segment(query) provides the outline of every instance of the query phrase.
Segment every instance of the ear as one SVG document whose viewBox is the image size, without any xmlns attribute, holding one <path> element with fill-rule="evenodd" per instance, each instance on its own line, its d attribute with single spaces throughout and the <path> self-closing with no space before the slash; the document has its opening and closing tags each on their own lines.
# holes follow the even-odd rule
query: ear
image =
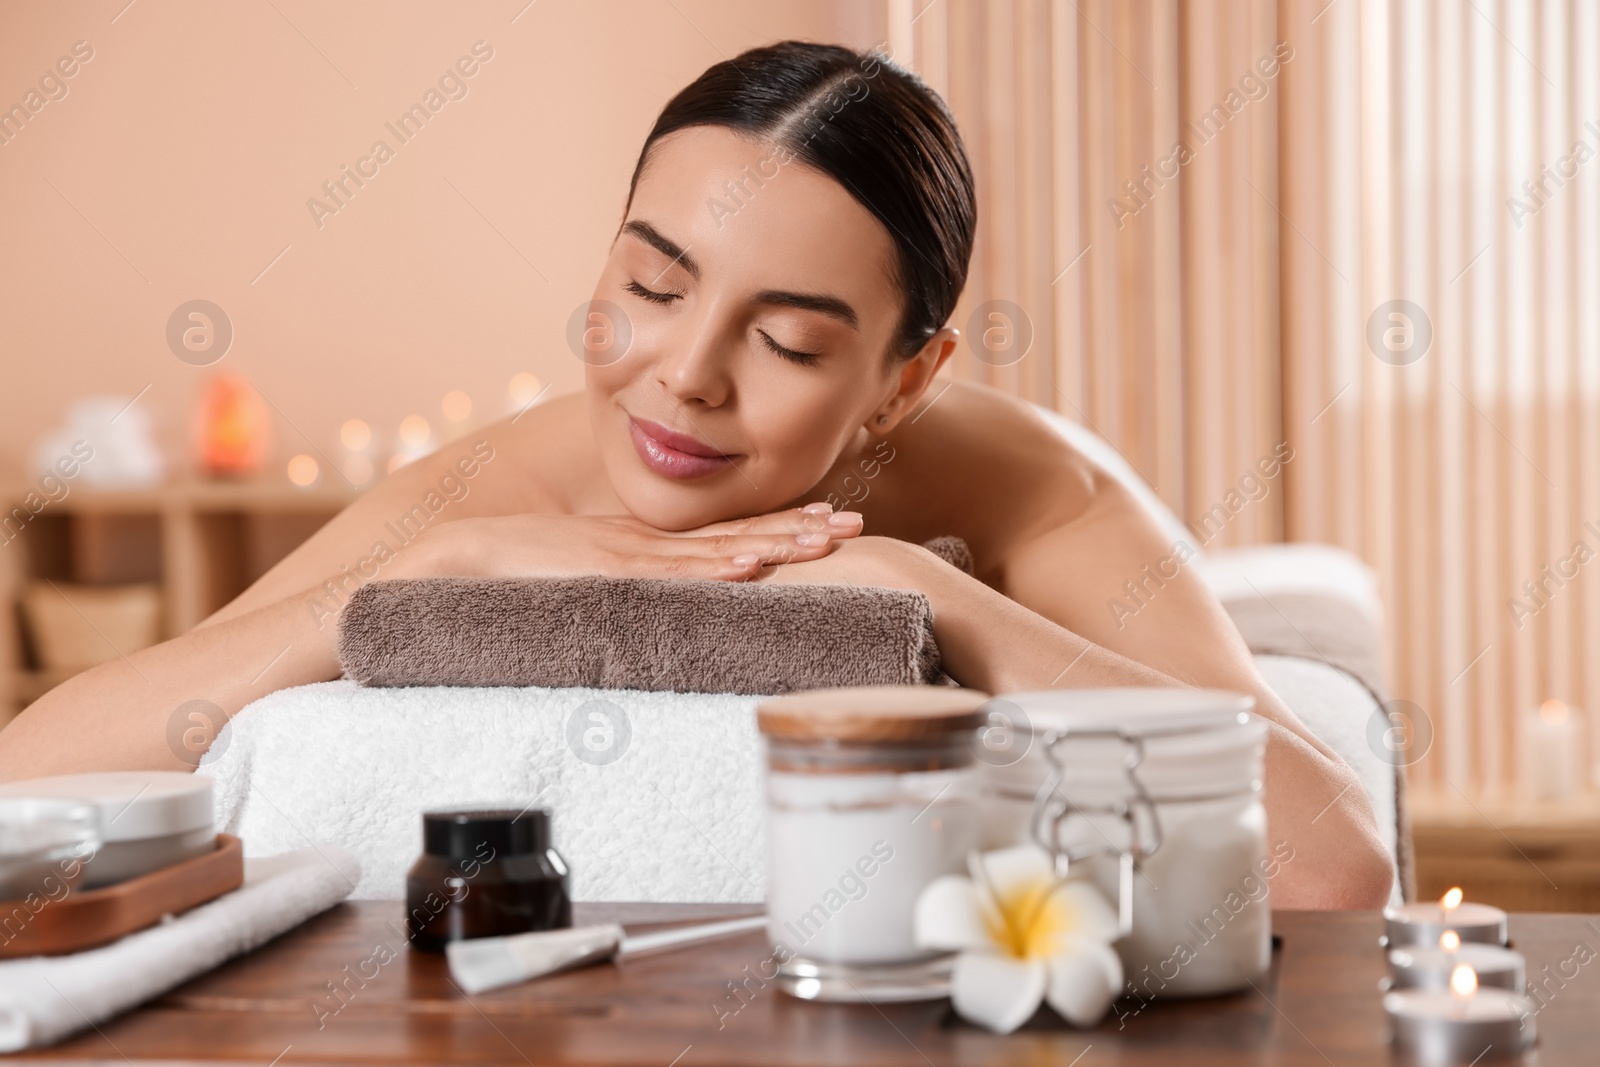
<svg viewBox="0 0 1600 1067">
<path fill-rule="evenodd" d="M 880 435 L 889 433 L 905 417 L 911 413 L 934 379 L 935 375 L 954 353 L 960 337 L 959 330 L 947 326 L 936 332 L 915 355 L 904 360 L 897 372 L 896 388 L 874 412 L 866 428 L 872 433 Z"/>
</svg>

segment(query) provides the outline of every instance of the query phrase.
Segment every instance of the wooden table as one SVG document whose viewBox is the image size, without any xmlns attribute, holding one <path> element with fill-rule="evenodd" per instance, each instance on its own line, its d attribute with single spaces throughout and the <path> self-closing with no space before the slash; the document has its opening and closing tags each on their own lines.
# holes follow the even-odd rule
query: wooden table
<svg viewBox="0 0 1600 1067">
<path fill-rule="evenodd" d="M 628 1064 L 643 1067 L 697 1067 L 712 1064 L 865 1064 L 869 1065 L 1040 1064 L 1109 1067 L 1114 1064 L 1269 1064 L 1351 1067 L 1392 1062 L 1377 983 L 1385 972 L 1378 913 L 1274 913 L 1279 942 L 1271 973 L 1242 994 L 1194 1001 L 1154 1001 L 1137 1014 L 1112 1015 L 1094 1031 L 1073 1031 L 1046 1009 L 1016 1034 L 1001 1038 L 959 1021 L 944 1001 L 909 1005 L 823 1005 L 794 1001 L 752 980 L 744 1000 L 734 1000 L 727 985 L 755 972 L 770 953 L 761 933 L 612 965 L 599 966 L 473 997 L 456 990 L 440 957 L 400 948 L 396 903 L 344 903 L 297 930 L 107 1025 L 28 1058 L 48 1062 L 243 1062 L 259 1064 L 360 1063 Z M 1600 1062 L 1600 917 L 1517 914 L 1509 924 L 1514 945 L 1528 956 L 1530 985 L 1556 972 L 1582 942 L 1592 960 L 1548 987 L 1554 994 L 1539 1015 L 1540 1046 L 1525 1062 L 1543 1067 Z M 579 905 L 576 921 L 712 918 L 753 912 L 726 906 Z"/>
</svg>

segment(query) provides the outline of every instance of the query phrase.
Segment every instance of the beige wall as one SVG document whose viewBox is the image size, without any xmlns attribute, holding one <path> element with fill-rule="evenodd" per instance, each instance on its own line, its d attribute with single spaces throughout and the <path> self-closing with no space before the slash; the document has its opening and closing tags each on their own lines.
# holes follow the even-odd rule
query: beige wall
<svg viewBox="0 0 1600 1067">
<path fill-rule="evenodd" d="M 79 40 L 94 52 L 0 152 L 0 478 L 17 475 L 32 440 L 61 421 L 74 397 L 96 392 L 141 399 L 172 453 L 184 455 L 199 390 L 219 370 L 246 375 L 277 408 L 274 475 L 289 455 L 315 448 L 334 456 L 340 422 L 364 417 L 387 446 L 403 416 L 418 412 L 439 426 L 441 397 L 450 389 L 468 392 L 479 416 L 503 413 L 511 375 L 530 371 L 562 392 L 580 387 L 582 369 L 563 341 L 567 316 L 587 298 L 617 223 L 636 151 L 661 105 L 709 64 L 755 44 L 794 36 L 868 47 L 885 37 L 883 4 L 687 0 L 548 0 L 463 4 L 324 3 L 300 0 L 223 3 L 105 0 L 91 4 L 9 3 L 0 8 L 0 108 L 19 103 Z M 232 319 L 236 339 L 223 361 L 201 369 L 178 360 L 166 345 L 166 322 L 177 305 L 199 297 L 216 302 Z M 385 129 L 480 40 L 494 53 L 408 144 Z M 383 138 L 395 152 L 336 214 L 315 221 L 306 202 Z"/>
</svg>

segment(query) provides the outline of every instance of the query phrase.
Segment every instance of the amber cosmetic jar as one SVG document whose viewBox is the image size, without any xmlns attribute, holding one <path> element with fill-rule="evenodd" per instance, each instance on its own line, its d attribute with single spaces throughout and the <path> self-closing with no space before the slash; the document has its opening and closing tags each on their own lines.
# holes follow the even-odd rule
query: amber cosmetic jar
<svg viewBox="0 0 1600 1067">
<path fill-rule="evenodd" d="M 469 810 L 430 811 L 423 814 L 424 850 L 408 873 L 406 927 L 415 948 L 440 953 L 450 941 L 570 927 L 571 912 L 566 865 L 551 845 L 550 814 L 542 809 Z"/>
</svg>

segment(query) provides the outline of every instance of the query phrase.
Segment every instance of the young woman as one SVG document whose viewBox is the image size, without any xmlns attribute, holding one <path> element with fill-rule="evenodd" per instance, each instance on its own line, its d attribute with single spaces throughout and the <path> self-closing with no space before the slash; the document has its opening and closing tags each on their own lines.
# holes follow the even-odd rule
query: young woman
<svg viewBox="0 0 1600 1067">
<path fill-rule="evenodd" d="M 167 735 L 175 708 L 201 698 L 231 713 L 273 690 L 337 677 L 336 616 L 351 591 L 370 578 L 469 575 L 546 577 L 581 574 L 888 586 L 923 591 L 931 600 L 946 670 L 963 684 L 995 693 L 1065 686 L 1211 686 L 1250 693 L 1270 725 L 1266 791 L 1270 834 L 1296 850 L 1272 888 L 1277 907 L 1376 907 L 1386 899 L 1393 873 L 1358 779 L 1267 687 L 1220 603 L 1185 569 L 1132 619 L 1114 619 L 1105 604 L 1172 547 L 1141 504 L 1018 401 L 973 383 L 929 388 L 959 342 L 948 322 L 964 285 L 976 225 L 972 172 L 944 103 L 916 77 L 874 54 L 788 41 L 714 65 L 666 106 L 641 150 L 621 226 L 596 286 L 583 346 L 588 390 L 534 407 L 398 471 L 350 507 L 226 607 L 189 633 L 74 677 L 32 705 L 0 736 L 0 779 L 93 769 L 185 767 Z M 973 578 L 918 546 L 944 533 L 964 537 L 977 561 Z"/>
</svg>

